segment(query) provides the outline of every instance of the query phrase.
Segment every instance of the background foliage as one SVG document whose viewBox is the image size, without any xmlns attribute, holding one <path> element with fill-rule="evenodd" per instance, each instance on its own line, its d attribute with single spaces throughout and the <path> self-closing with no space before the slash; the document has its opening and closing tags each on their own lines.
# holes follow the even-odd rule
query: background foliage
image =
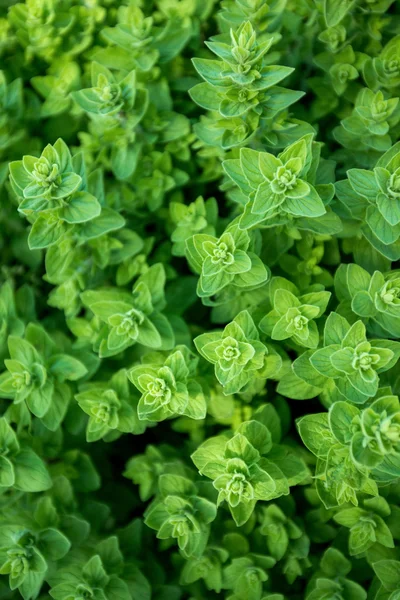
<svg viewBox="0 0 400 600">
<path fill-rule="evenodd" d="M 400 341 L 400 130 L 400 5 L 398 0 L 30 0 L 24 3 L 0 2 L 0 575 L 0 598 L 32 600 L 214 600 L 400 600 Z"/>
</svg>

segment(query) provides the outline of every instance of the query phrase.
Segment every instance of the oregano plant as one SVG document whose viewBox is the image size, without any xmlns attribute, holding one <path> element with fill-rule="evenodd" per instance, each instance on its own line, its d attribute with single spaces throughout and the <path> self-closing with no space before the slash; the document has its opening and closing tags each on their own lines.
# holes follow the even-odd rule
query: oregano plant
<svg viewBox="0 0 400 600">
<path fill-rule="evenodd" d="M 400 600 L 400 3 L 396 0 L 55 0 L 0 0 L 0 599 L 9 600 Z"/>
</svg>

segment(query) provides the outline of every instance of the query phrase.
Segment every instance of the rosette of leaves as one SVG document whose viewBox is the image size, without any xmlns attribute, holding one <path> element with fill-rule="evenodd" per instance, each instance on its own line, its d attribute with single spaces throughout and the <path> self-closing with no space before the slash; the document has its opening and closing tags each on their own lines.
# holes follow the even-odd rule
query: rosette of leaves
<svg viewBox="0 0 400 600">
<path fill-rule="evenodd" d="M 135 233 L 124 228 L 125 220 L 118 212 L 104 205 L 105 201 L 101 170 L 96 170 L 87 177 L 87 189 L 90 194 L 95 194 L 102 206 L 99 216 L 89 221 L 71 224 L 58 218 L 60 211 L 41 212 L 30 231 L 29 245 L 39 248 L 47 248 L 45 264 L 46 270 L 46 280 L 55 286 L 49 294 L 48 304 L 65 311 L 66 317 L 74 317 L 82 308 L 80 294 L 87 286 L 87 282 L 93 277 L 99 276 L 99 272 L 111 264 L 117 263 L 125 255 L 135 254 L 143 245 L 143 240 Z M 78 210 L 83 207 L 75 205 L 74 212 L 76 221 L 80 219 Z M 86 178 L 84 166 L 81 162 L 81 176 Z"/>
<path fill-rule="evenodd" d="M 71 388 L 65 381 L 75 381 L 81 379 L 89 372 L 83 361 L 67 353 L 59 352 L 60 348 L 41 326 L 30 323 L 26 329 L 24 338 L 9 335 L 8 342 L 10 358 L 4 361 L 7 371 L 0 375 L 0 397 L 12 399 L 15 410 L 20 410 L 23 417 L 26 406 L 32 414 L 41 419 L 44 425 L 52 431 L 56 430 L 66 413 L 71 395 Z"/>
<path fill-rule="evenodd" d="M 72 97 L 85 112 L 98 116 L 109 117 L 117 115 L 121 111 L 126 112 L 132 110 L 135 101 L 136 83 L 136 74 L 133 70 L 119 82 L 111 71 L 97 62 L 93 61 L 91 65 L 91 81 L 92 87 L 86 89 L 82 89 L 71 93 Z"/>
<path fill-rule="evenodd" d="M 126 179 L 134 172 L 139 154 L 140 146 L 134 134 L 135 129 L 143 118 L 148 106 L 148 93 L 147 89 L 137 84 L 136 70 L 130 71 L 127 75 L 124 70 L 121 75 L 112 73 L 108 68 L 94 61 L 91 68 L 91 81 L 92 87 L 70 93 L 73 99 L 91 118 L 93 132 L 111 152 L 110 158 L 112 170 L 119 179 Z"/>
<path fill-rule="evenodd" d="M 158 485 L 158 479 L 161 474 L 177 474 L 183 476 L 190 476 L 190 471 L 179 458 L 177 451 L 172 446 L 164 445 L 148 445 L 145 450 L 145 453 L 133 456 L 127 463 L 123 475 L 135 484 L 139 486 L 139 496 L 144 503 L 157 493 Z"/>
<path fill-rule="evenodd" d="M 281 560 L 286 553 L 292 540 L 298 540 L 303 534 L 302 530 L 292 519 L 288 518 L 277 504 L 271 503 L 262 512 L 260 532 L 262 536 L 266 536 L 266 544 L 268 549 L 268 553 L 277 561 Z"/>
<path fill-rule="evenodd" d="M 141 274 L 147 271 L 149 267 L 148 262 L 148 255 L 154 247 L 154 237 L 148 237 L 143 240 L 137 236 L 137 241 L 141 243 L 135 248 L 133 244 L 129 244 L 130 251 L 119 258 L 118 263 L 116 277 L 116 282 L 119 287 L 125 285 Z"/>
<path fill-rule="evenodd" d="M 89 382 L 80 386 L 80 391 L 75 397 L 80 407 L 89 417 L 86 430 L 86 438 L 89 443 L 103 439 L 108 442 L 117 439 L 123 433 L 140 434 L 144 432 L 146 425 L 140 422 L 137 415 L 137 400 L 130 395 L 129 385 L 126 371 L 123 369 L 114 373 L 109 382 Z"/>
<path fill-rule="evenodd" d="M 289 486 L 304 479 L 307 474 L 307 470 L 301 458 L 292 454 L 290 450 L 283 447 L 273 447 L 271 434 L 267 427 L 258 421 L 253 420 L 242 423 L 236 433 L 230 438 L 225 435 L 209 438 L 193 453 L 191 458 L 201 474 L 213 480 L 213 487 L 218 490 L 217 505 L 226 501 L 233 518 L 237 526 L 243 526 L 250 518 L 258 500 L 271 500 L 289 492 Z"/>
<path fill-rule="evenodd" d="M 63 64 L 55 63 L 48 75 L 39 75 L 32 78 L 31 81 L 32 85 L 39 95 L 45 99 L 41 107 L 41 116 L 45 118 L 61 114 L 71 109 L 71 102 L 70 92 L 79 89 L 80 85 L 80 70 L 78 64 L 72 61 Z"/>
<path fill-rule="evenodd" d="M 370 12 L 379 14 L 385 12 L 393 2 L 393 0 L 368 0 L 368 2 L 360 7 L 357 0 L 350 0 L 347 2 L 341 2 L 341 0 L 324 0 L 323 5 L 323 9 L 325 21 L 328 27 L 335 27 L 349 14 L 354 17 L 355 9 L 360 8 L 365 14 Z"/>
<path fill-rule="evenodd" d="M 314 320 L 320 317 L 325 311 L 332 293 L 324 291 L 314 291 L 307 294 L 300 295 L 295 286 L 284 278 L 277 277 L 272 279 L 268 285 L 272 310 L 263 317 L 258 325 L 260 329 L 274 340 L 280 341 L 292 339 L 298 345 L 310 348 L 316 348 L 319 343 L 319 333 L 317 325 Z"/>
<path fill-rule="evenodd" d="M 374 90 L 381 88 L 390 92 L 396 91 L 400 83 L 400 41 L 398 36 L 394 36 L 388 42 L 381 51 L 378 56 L 368 57 L 363 66 L 363 75 L 368 87 Z M 391 0 L 387 0 L 382 4 L 392 4 Z"/>
<path fill-rule="evenodd" d="M 251 287 L 228 286 L 224 288 L 214 297 L 201 299 L 205 306 L 211 306 L 211 323 L 221 325 L 234 320 L 239 313 L 245 310 L 252 314 L 257 307 L 264 304 L 267 299 L 267 284 L 270 274 L 269 267 L 267 267 L 268 271 L 268 277 L 264 283 Z"/>
<path fill-rule="evenodd" d="M 357 493 L 362 493 L 375 496 L 378 492 L 376 484 L 369 476 L 369 468 L 357 466 L 351 457 L 350 448 L 339 442 L 332 432 L 327 413 L 322 413 L 317 415 L 306 415 L 298 420 L 297 425 L 299 432 L 304 444 L 317 458 L 315 475 L 316 481 L 316 488 L 319 498 L 327 509 L 349 503 L 358 505 Z"/>
<path fill-rule="evenodd" d="M 79 503 L 72 483 L 64 475 L 54 476 L 53 485 L 47 492 L 45 496 L 41 497 L 35 510 L 36 519 L 41 525 L 55 528 L 62 532 L 70 541 L 72 545 L 80 545 L 88 539 L 90 532 L 90 522 L 78 512 Z"/>
<path fill-rule="evenodd" d="M 346 40 L 346 28 L 342 25 L 334 25 L 336 26 L 331 26 L 321 32 L 318 37 L 318 40 L 325 44 L 327 48 L 330 52 L 336 52 L 341 49 Z"/>
<path fill-rule="evenodd" d="M 311 562 L 309 558 L 310 550 L 310 539 L 306 534 L 301 520 L 296 515 L 296 505 L 292 496 L 284 496 L 280 502 L 272 503 L 260 510 L 258 515 L 261 525 L 255 532 L 258 545 L 266 546 L 269 554 L 280 563 L 279 567 L 287 582 L 291 585 L 300 577 L 304 575 L 311 566 Z M 315 526 L 319 528 L 320 524 Z"/>
<path fill-rule="evenodd" d="M 381 90 L 375 93 L 368 88 L 364 88 L 358 93 L 352 114 L 341 121 L 341 126 L 334 130 L 335 137 L 341 145 L 358 153 L 362 152 L 376 154 L 388 150 L 392 144 L 392 139 L 396 134 L 392 131 L 400 121 L 399 98 L 386 98 Z M 360 156 L 360 162 L 369 164 L 371 160 L 368 156 L 364 158 Z"/>
<path fill-rule="evenodd" d="M 343 314 L 349 316 L 353 313 L 361 317 L 371 332 L 388 337 L 400 338 L 400 278 L 397 272 L 393 271 L 386 275 L 377 270 L 371 275 L 361 267 L 355 264 L 340 265 L 335 275 L 335 292 L 341 302 L 338 309 Z"/>
<path fill-rule="evenodd" d="M 135 68 L 147 72 L 153 68 L 157 60 L 161 63 L 165 63 L 173 59 L 184 47 L 197 30 L 202 20 L 206 19 L 211 7 L 209 0 L 202 4 L 193 0 L 183 3 L 174 1 L 173 2 L 159 3 L 153 14 L 143 11 L 136 5 L 119 7 L 117 14 L 119 23 L 114 27 L 107 27 L 102 30 L 102 36 L 111 45 L 107 48 L 98 49 L 95 54 L 95 59 L 108 66 L 113 67 L 117 59 L 121 69 L 128 70 Z"/>
<path fill-rule="evenodd" d="M 7 524 L 1 523 L 0 528 L 0 574 L 9 576 L 9 585 L 11 590 L 18 589 L 22 597 L 27 600 L 38 595 L 48 570 L 53 563 L 63 558 L 70 551 L 71 544 L 65 535 L 51 525 L 51 514 L 46 514 L 46 508 L 44 503 L 40 502 L 35 511 L 33 517 L 21 510 L 16 524 L 12 523 L 12 516 L 5 514 L 4 517 L 8 516 Z"/>
<path fill-rule="evenodd" d="M 397 260 L 400 256 L 400 191 L 400 144 L 398 143 L 379 158 L 373 171 L 362 169 L 350 169 L 347 173 L 348 181 L 342 181 L 337 183 L 337 193 L 340 201 L 354 218 L 365 221 L 361 228 L 364 235 L 368 241 L 377 251 L 390 260 Z"/>
<path fill-rule="evenodd" d="M 315 574 L 309 585 L 306 600 L 322 600 L 333 596 L 339 600 L 366 600 L 368 594 L 361 585 L 346 577 L 352 569 L 352 564 L 340 551 L 332 547 L 325 551 L 320 562 L 320 568 Z"/>
<path fill-rule="evenodd" d="M 90 522 L 80 513 L 78 508 L 79 504 L 76 493 L 71 482 L 65 477 L 61 476 L 54 478 L 52 487 L 38 501 L 34 511 L 35 520 L 42 528 L 47 527 L 55 528 L 65 535 L 71 543 L 71 547 L 80 545 L 87 541 L 90 533 Z"/>
<path fill-rule="evenodd" d="M 131 600 L 131 595 L 127 583 L 115 574 L 108 574 L 104 567 L 100 554 L 96 554 L 81 566 L 80 564 L 72 564 L 52 577 L 53 585 L 49 592 L 50 596 L 56 600 L 68 600 L 71 598 L 90 598 L 106 600 L 113 600 L 118 597 L 121 600 Z M 119 556 L 114 554 L 114 558 L 118 561 Z M 108 550 L 116 551 L 115 547 Z"/>
<path fill-rule="evenodd" d="M 157 23 L 162 23 L 162 27 L 159 35 L 157 35 L 156 43 L 160 53 L 160 62 L 163 63 L 169 61 L 182 51 L 185 46 L 197 33 L 210 16 L 214 5 L 213 0 L 206 0 L 204 3 L 199 0 L 187 0 L 182 3 L 181 0 L 168 0 L 167 2 L 163 1 L 158 3 L 157 9 L 154 13 L 154 18 Z M 173 46 L 168 42 L 170 38 L 174 40 Z"/>
<path fill-rule="evenodd" d="M 369 406 L 361 410 L 346 402 L 340 401 L 334 403 L 330 409 L 330 424 L 332 432 L 336 439 L 344 444 L 350 445 L 352 458 L 357 465 L 365 466 L 373 470 L 373 474 L 387 480 L 400 476 L 400 404 L 397 396 L 380 394 Z"/>
<path fill-rule="evenodd" d="M 117 273 L 116 279 L 118 285 L 127 283 L 146 269 L 142 261 L 144 257 L 140 252 L 145 246 L 144 240 L 137 234 L 122 226 L 126 223 L 118 213 L 103 206 L 101 215 L 89 223 L 74 227 L 71 235 L 66 235 L 46 251 L 46 279 L 54 286 L 49 295 L 48 304 L 64 311 L 68 324 L 77 323 L 76 316 L 81 310 L 83 306 L 80 295 L 85 290 L 87 281 L 96 273 L 100 278 L 100 272 L 109 267 L 121 266 L 122 277 Z M 75 335 L 81 339 L 84 330 L 88 330 L 88 323 L 82 319 L 77 322 L 85 325 Z M 125 264 L 129 264 L 129 269 L 124 269 Z"/>
<path fill-rule="evenodd" d="M 89 191 L 92 186 L 87 184 L 85 170 L 82 160 L 82 155 L 78 154 L 73 157 L 65 143 L 60 139 L 55 142 L 54 146 L 48 145 L 44 150 L 40 158 L 29 156 L 24 156 L 22 161 L 15 161 L 10 164 L 10 181 L 15 192 L 21 200 L 17 209 L 33 223 L 28 240 L 31 249 L 44 248 L 57 243 L 64 235 L 73 230 L 76 224 L 83 224 L 95 220 L 100 215 L 102 208 L 97 198 Z"/>
<path fill-rule="evenodd" d="M 310 538 L 302 531 L 302 535 L 298 538 L 290 541 L 289 549 L 282 560 L 282 570 L 285 576 L 285 578 L 288 584 L 292 585 L 298 578 L 306 576 L 312 564 L 310 557 Z"/>
<path fill-rule="evenodd" d="M 345 47 L 335 52 L 324 52 L 314 57 L 314 61 L 316 65 L 327 73 L 328 79 L 335 93 L 339 96 L 343 95 L 346 91 L 351 82 L 357 79 L 362 68 L 363 63 L 366 59 L 366 55 L 354 51 L 352 45 L 346 45 Z"/>
<path fill-rule="evenodd" d="M 28 444 L 20 443 L 14 430 L 3 416 L 0 420 L 0 489 L 11 488 L 25 492 L 40 492 L 48 489 L 52 486 L 52 482 L 45 465 L 41 458 L 33 451 Z"/>
<path fill-rule="evenodd" d="M 305 519 L 305 525 L 311 542 L 316 543 L 331 543 L 337 535 L 337 527 L 331 522 L 336 509 L 334 508 L 326 509 L 319 497 L 316 487 L 309 487 L 305 495 L 308 503 L 311 505 L 311 509 L 306 512 Z"/>
<path fill-rule="evenodd" d="M 129 379 L 142 394 L 139 401 L 137 410 L 139 419 L 157 422 L 176 416 L 183 415 L 195 419 L 204 419 L 207 411 L 206 401 L 200 384 L 196 379 L 197 365 L 198 359 L 191 354 L 187 347 L 179 346 L 166 358 L 159 356 L 143 357 L 143 364 L 135 366 L 129 370 L 128 375 Z"/>
<path fill-rule="evenodd" d="M 181 574 L 180 581 L 181 585 L 187 585 L 203 579 L 208 590 L 213 590 L 220 594 L 222 588 L 223 564 L 229 559 L 229 553 L 225 548 L 217 546 L 212 546 L 208 545 L 201 557 L 194 557 L 190 558 L 186 561 Z"/>
<path fill-rule="evenodd" d="M 164 290 L 165 280 L 165 272 L 162 264 L 155 264 L 137 279 L 131 294 L 122 289 L 110 288 L 103 290 L 85 291 L 81 296 L 83 303 L 104 324 L 99 339 L 95 345 L 95 349 L 101 357 L 112 356 L 121 352 L 134 344 L 140 344 L 148 348 L 163 349 L 167 350 L 173 347 L 174 335 L 168 319 L 160 312 L 165 306 Z"/>
<path fill-rule="evenodd" d="M 108 537 L 99 542 L 95 548 L 96 553 L 100 555 L 105 570 L 110 577 L 110 580 L 107 587 L 107 596 L 112 598 L 116 597 L 128 600 L 137 596 L 141 596 L 145 599 L 150 598 L 152 592 L 150 584 L 147 578 L 143 574 L 141 570 L 142 563 L 139 570 L 139 560 L 145 544 L 144 537 L 144 528 L 140 519 L 135 518 L 122 528 L 118 528 L 115 534 Z M 129 590 L 129 595 L 125 592 Z"/>
<path fill-rule="evenodd" d="M 45 3 L 41 0 L 34 0 L 28 4 L 20 3 L 13 5 L 8 17 L 24 53 L 25 59 L 30 63 L 35 57 L 51 64 L 62 51 L 71 54 L 78 54 L 84 50 L 91 41 L 91 35 L 95 22 L 94 16 L 100 17 L 97 9 L 87 10 L 85 6 L 81 11 L 77 11 L 75 6 L 68 4 L 61 11 L 57 10 L 53 2 Z"/>
<path fill-rule="evenodd" d="M 198 495 L 198 490 L 196 486 L 190 479 L 177 475 L 162 474 L 158 480 L 159 494 L 146 510 L 144 514 L 146 525 L 157 531 L 157 538 L 163 540 L 175 540 L 185 557 L 195 556 L 200 557 L 206 548 L 210 531 L 209 524 L 215 519 L 217 512 L 215 504 Z"/>
<path fill-rule="evenodd" d="M 21 211 L 26 209 L 36 211 L 40 210 L 44 207 L 50 209 L 58 207 L 57 201 L 71 195 L 81 185 L 81 177 L 74 171 L 71 154 L 65 142 L 60 138 L 53 145 L 47 145 L 39 158 L 34 156 L 24 156 L 22 160 L 10 163 L 10 174 L 12 183 L 18 194 L 22 196 L 24 200 L 20 206 Z"/>
<path fill-rule="evenodd" d="M 377 487 L 375 482 L 388 482 L 395 481 L 399 475 L 398 432 L 398 416 L 399 402 L 397 397 L 385 395 L 386 390 L 382 389 L 377 399 L 368 407 L 361 410 L 348 402 L 338 401 L 331 406 L 329 413 L 302 416 L 297 423 L 299 432 L 305 445 L 317 457 L 316 474 L 316 488 L 319 496 L 325 506 L 329 508 L 349 502 L 357 506 L 358 502 L 357 494 L 360 493 L 377 496 Z"/>
<path fill-rule="evenodd" d="M 212 112 L 209 118 L 197 124 L 194 129 L 197 135 L 204 143 L 228 149 L 244 143 L 256 130 L 262 118 L 271 120 L 281 112 L 302 97 L 303 93 L 278 87 L 277 84 L 294 71 L 290 67 L 267 64 L 264 57 L 275 40 L 273 35 L 261 41 L 257 41 L 257 35 L 251 23 L 247 21 L 242 23 L 235 31 L 231 29 L 230 34 L 213 37 L 206 45 L 219 59 L 213 60 L 198 58 L 193 59 L 194 66 L 205 82 L 198 84 L 190 90 L 191 99 L 203 108 Z"/>
<path fill-rule="evenodd" d="M 188 205 L 180 202 L 171 202 L 169 205 L 171 221 L 175 227 L 171 234 L 171 240 L 173 243 L 172 252 L 173 256 L 185 256 L 185 242 L 194 235 L 199 233 L 212 236 L 215 236 L 215 228 L 217 223 L 218 213 L 218 206 L 215 198 L 210 198 L 205 201 L 200 195 L 196 200 Z"/>
<path fill-rule="evenodd" d="M 272 121 L 268 121 L 269 127 L 263 127 L 259 129 L 256 135 L 261 135 L 263 145 L 271 148 L 276 151 L 281 150 L 293 143 L 305 135 L 310 134 L 315 134 L 315 128 L 309 123 L 294 117 L 293 113 L 290 109 L 286 109 L 278 114 Z"/>
<path fill-rule="evenodd" d="M 54 479 L 61 477 L 65 478 L 70 484 L 75 492 L 86 493 L 95 491 L 99 489 L 101 484 L 100 476 L 93 463 L 92 458 L 86 453 L 76 448 L 62 451 L 57 454 L 57 460 L 52 462 L 49 466 L 51 474 Z M 90 521 L 90 513 L 86 513 L 86 518 Z M 65 486 L 60 486 L 60 489 L 65 490 Z"/>
<path fill-rule="evenodd" d="M 117 529 L 116 534 L 111 536 L 97 544 L 96 550 L 102 558 L 103 564 L 108 574 L 117 575 L 119 579 L 125 582 L 129 590 L 130 595 L 129 598 L 133 598 L 142 596 L 143 600 L 147 600 L 151 597 L 152 589 L 148 577 L 153 585 L 153 579 L 151 573 L 140 559 L 146 546 L 146 530 L 141 519 L 137 517 L 129 521 L 127 525 Z M 142 573 L 142 568 L 146 570 L 146 576 Z"/>
<path fill-rule="evenodd" d="M 305 393 L 309 398 L 321 393 L 328 404 L 337 400 L 347 400 L 355 404 L 364 404 L 377 393 L 380 379 L 379 375 L 393 367 L 397 362 L 400 351 L 400 344 L 391 340 L 377 339 L 368 340 L 364 323 L 360 320 L 350 326 L 347 320 L 338 314 L 333 312 L 328 317 L 325 323 L 323 345 L 320 349 L 307 351 L 297 358 L 292 365 L 292 372 L 283 378 L 280 393 L 285 390 L 287 394 Z M 297 383 L 302 387 L 302 391 L 293 389 Z"/>
<path fill-rule="evenodd" d="M 253 320 L 248 311 L 243 311 L 237 315 L 233 321 L 226 326 L 222 332 L 215 332 L 205 333 L 195 338 L 194 343 L 199 353 L 208 361 L 215 365 L 215 374 L 218 380 L 222 384 L 225 395 L 236 393 L 246 389 L 246 385 L 256 378 L 266 379 L 276 376 L 280 369 L 282 364 L 281 358 L 273 348 L 262 343 L 259 339 L 259 334 Z"/>
<path fill-rule="evenodd" d="M 277 29 L 280 24 L 280 19 L 285 7 L 285 3 L 279 0 L 265 4 L 263 0 L 228 0 L 221 6 L 221 10 L 216 15 L 222 31 L 229 31 L 231 27 L 236 27 L 244 21 L 250 21 L 257 31 L 263 32 L 267 30 L 271 31 Z"/>
<path fill-rule="evenodd" d="M 274 567 L 275 561 L 272 557 L 259 554 L 251 553 L 246 556 L 234 558 L 229 565 L 224 568 L 223 573 L 223 587 L 234 593 L 228 597 L 232 600 L 239 600 L 240 597 L 244 600 L 260 600 L 263 595 L 264 584 L 269 578 L 266 571 Z"/>
<path fill-rule="evenodd" d="M 204 234 L 196 234 L 186 240 L 186 257 L 193 271 L 200 275 L 197 288 L 197 296 L 205 299 L 217 294 L 229 286 L 234 288 L 255 288 L 266 282 L 269 277 L 269 271 L 260 258 L 250 250 L 251 236 L 246 232 L 240 230 L 238 225 L 234 223 L 229 226 L 219 238 Z"/>
<path fill-rule="evenodd" d="M 336 240 L 330 236 L 320 235 L 305 231 L 303 231 L 299 240 L 294 243 L 295 254 L 284 254 L 278 257 L 279 263 L 283 271 L 290 276 L 290 280 L 302 291 L 306 291 L 308 287 L 315 284 L 319 284 L 325 287 L 332 287 L 334 282 L 331 272 L 323 265 L 324 259 L 331 263 L 336 264 L 339 258 L 339 254 Z"/>
<path fill-rule="evenodd" d="M 334 189 L 328 174 L 320 175 L 318 170 L 320 147 L 313 139 L 313 134 L 308 134 L 289 146 L 277 156 L 264 152 L 260 152 L 246 148 L 240 149 L 240 158 L 224 160 L 223 167 L 227 174 L 241 190 L 241 204 L 245 205 L 238 224 L 241 229 L 247 229 L 259 224 L 265 227 L 284 225 L 291 229 L 296 227 L 317 233 L 330 234 L 342 230 L 339 218 L 325 206 L 333 199 Z"/>
<path fill-rule="evenodd" d="M 174 163 L 172 154 L 166 150 L 162 151 L 155 150 L 147 145 L 143 150 L 140 159 L 140 169 L 136 169 L 134 178 L 131 182 L 124 207 L 130 213 L 136 213 L 141 209 L 147 210 L 153 213 L 160 209 L 167 193 L 187 183 L 189 179 L 188 174 L 183 170 L 176 167 Z M 190 123 L 184 118 L 180 126 L 171 125 L 173 139 L 186 135 Z M 169 133 L 164 129 L 168 127 L 169 118 L 160 116 L 160 128 L 155 128 L 154 137 L 160 136 L 164 133 L 167 138 Z M 139 149 L 139 144 L 135 144 L 135 150 Z M 155 118 L 150 122 L 154 125 Z"/>
<path fill-rule="evenodd" d="M 142 71 L 149 71 L 157 60 L 158 56 L 158 52 L 154 43 L 153 16 L 145 16 L 145 14 L 138 6 L 131 5 L 127 6 L 119 6 L 117 13 L 118 24 L 114 27 L 107 27 L 102 30 L 102 37 L 111 45 L 107 48 L 97 49 L 95 57 L 100 63 L 111 66 L 117 56 L 119 63 L 124 70 L 130 70 L 137 68 Z"/>
<path fill-rule="evenodd" d="M 365 499 L 363 502 L 363 507 L 344 508 L 334 515 L 335 522 L 344 527 L 349 528 L 349 552 L 350 556 L 356 556 L 365 553 L 375 544 L 380 544 L 387 548 L 394 548 L 394 543 L 392 534 L 388 526 L 384 520 L 391 515 L 391 509 L 387 501 L 383 498 L 379 496 L 375 498 Z"/>
</svg>

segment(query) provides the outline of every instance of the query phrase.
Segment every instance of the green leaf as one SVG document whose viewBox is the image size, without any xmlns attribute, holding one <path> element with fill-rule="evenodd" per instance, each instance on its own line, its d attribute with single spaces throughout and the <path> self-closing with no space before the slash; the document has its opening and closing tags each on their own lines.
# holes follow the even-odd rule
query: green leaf
<svg viewBox="0 0 400 600">
<path fill-rule="evenodd" d="M 85 564 L 82 570 L 82 574 L 91 587 L 98 587 L 103 588 L 106 584 L 108 582 L 108 578 L 103 566 L 101 559 L 99 555 L 95 555 Z"/>
<path fill-rule="evenodd" d="M 128 585 L 121 579 L 117 577 L 112 576 L 106 588 L 106 592 L 107 596 L 110 600 L 131 600 L 132 597 L 130 593 Z"/>
<path fill-rule="evenodd" d="M 259 457 L 259 453 L 257 449 L 253 447 L 249 440 L 243 435 L 238 432 L 232 439 L 227 442 L 225 449 L 225 458 L 240 458 L 249 465 L 253 463 L 258 461 Z"/>
<path fill-rule="evenodd" d="M 243 434 L 256 450 L 258 450 L 260 454 L 267 454 L 272 447 L 272 442 L 271 435 L 268 429 L 263 424 L 253 420 L 241 424 L 238 430 L 239 433 Z"/>
<path fill-rule="evenodd" d="M 56 215 L 51 213 L 40 214 L 31 229 L 28 239 L 29 248 L 32 250 L 46 248 L 56 244 L 66 233 L 68 229 L 67 223 L 63 221 Z"/>
<path fill-rule="evenodd" d="M 27 448 L 22 450 L 14 459 L 15 481 L 15 487 L 25 492 L 40 492 L 49 489 L 52 485 L 52 481 L 43 462 L 32 450 Z"/>
<path fill-rule="evenodd" d="M 112 169 L 115 175 L 120 180 L 128 179 L 132 175 L 136 168 L 140 154 L 141 148 L 139 144 L 133 144 L 121 143 L 113 147 L 111 158 Z"/>
<path fill-rule="evenodd" d="M 379 188 L 375 178 L 375 174 L 371 171 L 360 169 L 350 169 L 347 173 L 351 186 L 355 192 L 359 194 L 374 203 L 379 193 Z"/>
<path fill-rule="evenodd" d="M 300 418 L 297 422 L 297 427 L 303 442 L 314 455 L 321 457 L 325 457 L 330 449 L 332 442 L 332 435 L 329 427 L 328 414 L 317 414 L 315 415 L 307 415 Z"/>
<path fill-rule="evenodd" d="M 376 562 L 372 565 L 375 572 L 378 578 L 382 584 L 385 590 L 393 592 L 399 589 L 400 583 L 400 561 L 398 561 L 387 559 L 389 560 L 381 560 Z"/>
<path fill-rule="evenodd" d="M 218 464 L 222 464 L 222 470 L 224 470 L 225 456 L 225 450 L 228 439 L 224 436 L 218 436 L 207 439 L 203 444 L 202 443 L 191 456 L 192 461 L 200 473 L 212 478 L 215 478 L 220 472 L 214 475 L 216 469 L 218 469 Z"/>
<path fill-rule="evenodd" d="M 60 218 L 70 224 L 86 222 L 99 216 L 101 212 L 101 206 L 95 197 L 86 192 L 77 192 L 71 197 L 66 205 L 62 209 L 59 214 Z"/>
<path fill-rule="evenodd" d="M 50 372 L 62 380 L 67 379 L 73 381 L 80 379 L 86 375 L 88 371 L 84 364 L 75 358 L 65 354 L 56 354 L 51 357 L 50 364 Z"/>
<path fill-rule="evenodd" d="M 59 560 L 67 554 L 71 547 L 70 541 L 59 531 L 50 527 L 41 532 L 38 545 L 39 549 L 45 558 L 51 560 Z"/>
<path fill-rule="evenodd" d="M 324 345 L 338 344 L 341 345 L 343 339 L 347 333 L 350 328 L 350 326 L 347 321 L 336 312 L 329 313 L 324 330 Z"/>
<path fill-rule="evenodd" d="M 0 487 L 11 487 L 14 485 L 15 481 L 14 469 L 11 461 L 4 456 L 0 456 Z"/>
<path fill-rule="evenodd" d="M 243 526 L 250 518 L 253 513 L 256 501 L 249 501 L 251 502 L 241 503 L 237 507 L 229 506 L 230 511 L 234 520 L 235 524 L 239 527 Z"/>
<path fill-rule="evenodd" d="M 125 220 L 122 215 L 107 207 L 103 207 L 100 215 L 97 217 L 83 224 L 80 229 L 81 236 L 88 240 L 97 238 L 108 233 L 122 228 L 125 224 Z"/>
<path fill-rule="evenodd" d="M 358 409 L 347 402 L 339 401 L 332 405 L 329 411 L 329 423 L 332 433 L 339 442 L 346 444 L 350 442 L 353 434 L 353 422 L 358 416 L 360 411 Z"/>
<path fill-rule="evenodd" d="M 219 86 L 223 85 L 223 82 L 221 74 L 221 62 L 216 60 L 209 60 L 197 58 L 193 58 L 192 62 L 196 70 L 204 80 L 213 86 Z"/>
<path fill-rule="evenodd" d="M 325 575 L 331 578 L 342 577 L 346 575 L 350 572 L 351 568 L 351 563 L 337 548 L 331 547 L 326 550 L 323 555 L 321 562 L 321 567 Z"/>
<path fill-rule="evenodd" d="M 219 110 L 221 100 L 221 96 L 218 92 L 213 86 L 208 83 L 200 83 L 191 88 L 189 93 L 192 100 L 197 104 L 203 108 L 207 110 Z"/>
<path fill-rule="evenodd" d="M 262 154 L 253 150 L 246 148 L 242 148 L 240 152 L 240 164 L 243 172 L 248 182 L 253 189 L 257 189 L 259 185 L 265 181 L 263 174 L 260 170 L 259 165 L 259 159 L 261 160 Z"/>
<path fill-rule="evenodd" d="M 309 190 L 305 196 L 297 198 L 292 198 L 286 197 L 284 205 L 284 210 L 287 212 L 296 216 L 313 218 L 323 216 L 326 212 L 325 207 L 315 188 L 309 185 Z"/>
<path fill-rule="evenodd" d="M 376 313 L 376 309 L 373 301 L 370 295 L 367 291 L 358 291 L 352 300 L 351 306 L 354 313 L 362 317 L 367 318 L 373 317 Z"/>
<path fill-rule="evenodd" d="M 21 363 L 27 367 L 29 367 L 36 362 L 40 362 L 40 359 L 35 348 L 27 341 L 22 339 L 15 336 L 9 336 L 8 341 L 8 347 L 10 355 L 12 359 Z"/>
<path fill-rule="evenodd" d="M 343 376 L 341 368 L 344 362 L 345 368 L 349 366 L 347 354 L 344 358 L 342 355 L 345 350 L 341 350 L 339 346 L 335 344 L 316 350 L 310 357 L 311 366 L 321 375 L 327 377 L 335 378 Z"/>
</svg>

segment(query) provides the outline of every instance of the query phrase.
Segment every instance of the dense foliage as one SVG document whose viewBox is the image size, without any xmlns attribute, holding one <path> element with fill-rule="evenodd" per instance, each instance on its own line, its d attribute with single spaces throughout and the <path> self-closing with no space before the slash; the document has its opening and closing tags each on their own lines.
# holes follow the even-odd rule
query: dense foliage
<svg viewBox="0 0 400 600">
<path fill-rule="evenodd" d="M 29 600 L 400 600 L 400 141 L 400 0 L 0 0 L 0 600 Z"/>
</svg>

